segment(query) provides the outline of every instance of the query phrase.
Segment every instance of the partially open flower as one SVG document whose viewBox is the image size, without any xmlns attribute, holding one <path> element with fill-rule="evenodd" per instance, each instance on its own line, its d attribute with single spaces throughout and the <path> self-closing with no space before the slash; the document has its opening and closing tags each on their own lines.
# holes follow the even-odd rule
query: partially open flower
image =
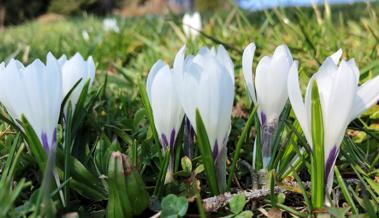
<svg viewBox="0 0 379 218">
<path fill-rule="evenodd" d="M 159 60 L 154 64 L 149 73 L 147 81 L 147 91 L 153 113 L 155 127 L 160 138 L 163 149 L 170 149 L 171 155 L 170 163 L 168 171 L 168 177 L 172 176 L 174 164 L 173 162 L 175 157 L 175 141 L 183 120 L 184 114 L 174 87 L 173 72 L 163 61 Z"/>
<path fill-rule="evenodd" d="M 219 181 L 219 187 L 222 191 L 225 184 L 226 145 L 230 130 L 231 124 L 231 115 L 234 97 L 234 66 L 226 50 L 221 45 L 215 49 L 202 48 L 196 56 L 189 56 L 185 57 L 185 47 L 182 47 L 176 56 L 174 64 L 175 84 L 181 104 L 192 126 L 196 129 L 196 109 L 198 109 L 204 123 L 212 150 L 216 167 L 216 171 Z"/>
<path fill-rule="evenodd" d="M 62 82 L 60 68 L 57 59 L 49 52 L 45 65 L 38 59 L 29 65 L 25 66 L 17 60 L 11 59 L 8 64 L 0 63 L 0 100 L 7 110 L 13 120 L 20 120 L 23 114 L 38 136 L 41 143 L 46 151 L 55 147 L 56 143 L 56 129 L 58 122 L 60 112 L 62 97 Z"/>
<path fill-rule="evenodd" d="M 95 65 L 93 60 L 91 56 L 85 61 L 82 56 L 77 52 L 72 58 L 67 60 L 67 57 L 64 55 L 59 58 L 59 63 L 61 67 L 62 79 L 62 84 L 63 94 L 65 97 L 79 80 L 80 80 L 79 84 L 75 87 L 70 96 L 67 102 L 72 104 L 72 109 L 74 110 L 77 103 L 80 95 L 86 82 L 89 80 L 90 85 L 92 85 L 95 75 Z M 68 103 L 65 106 L 65 114 L 67 109 Z"/>
<path fill-rule="evenodd" d="M 311 122 L 311 96 L 312 84 L 314 80 L 317 82 L 322 110 L 324 130 L 325 171 L 326 187 L 326 193 L 330 195 L 333 179 L 333 168 L 339 152 L 340 146 L 349 123 L 378 101 L 379 97 L 379 78 L 378 76 L 368 81 L 361 86 L 358 86 L 359 78 L 359 71 L 354 60 L 352 59 L 348 61 L 342 60 L 339 64 L 339 60 L 342 54 L 342 50 L 339 50 L 331 56 L 326 59 L 319 69 L 319 71 L 313 75 L 308 84 L 304 103 L 299 86 L 298 73 L 298 63 L 296 62 L 292 65 L 288 79 L 288 91 L 290 102 L 303 131 L 308 142 L 312 147 Z"/>
<path fill-rule="evenodd" d="M 255 44 L 251 43 L 244 50 L 242 63 L 243 73 L 250 98 L 256 106 L 258 103 L 258 115 L 261 126 L 261 139 L 262 145 L 263 167 L 266 169 L 271 158 L 271 142 L 276 132 L 279 118 L 288 99 L 287 88 L 287 79 L 290 67 L 293 61 L 291 53 L 286 45 L 279 45 L 272 56 L 264 56 L 259 62 L 256 69 L 255 80 L 252 71 L 253 58 L 255 51 Z M 256 146 L 254 146 L 254 151 L 256 151 Z"/>
</svg>

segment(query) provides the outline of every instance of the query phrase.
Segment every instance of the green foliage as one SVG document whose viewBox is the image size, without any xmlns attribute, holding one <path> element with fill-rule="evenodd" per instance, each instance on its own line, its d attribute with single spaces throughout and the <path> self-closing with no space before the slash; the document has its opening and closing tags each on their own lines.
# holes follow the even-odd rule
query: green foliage
<svg viewBox="0 0 379 218">
<path fill-rule="evenodd" d="M 237 214 L 241 212 L 243 212 L 242 211 L 246 204 L 246 200 L 245 195 L 241 194 L 239 194 L 232 197 L 229 203 L 230 209 L 233 214 Z"/>
<path fill-rule="evenodd" d="M 227 185 L 229 190 L 231 185 L 231 184 L 234 174 L 241 149 L 242 144 L 245 143 L 246 138 L 247 138 L 255 117 L 257 117 L 256 114 L 257 106 L 255 106 L 250 114 L 248 119 L 243 129 L 240 137 L 238 140 L 235 151 L 234 152 L 233 159 L 230 170 L 230 174 L 228 178 L 228 183 Z"/>
<path fill-rule="evenodd" d="M 220 184 L 217 183 L 217 179 L 215 169 L 214 163 L 213 156 L 210 143 L 207 132 L 198 109 L 196 109 L 196 133 L 198 145 L 198 148 L 200 152 L 202 159 L 209 184 L 212 194 L 217 195 L 220 193 L 219 186 Z"/>
<path fill-rule="evenodd" d="M 144 183 L 141 177 L 134 167 L 132 166 L 127 157 L 119 152 L 113 152 L 109 160 L 108 175 L 108 180 L 109 196 L 107 209 L 108 217 L 131 217 L 134 215 L 139 215 L 145 210 L 149 203 L 149 196 L 145 189 Z"/>
<path fill-rule="evenodd" d="M 311 168 L 312 166 L 311 174 L 312 188 L 311 186 L 312 197 L 311 199 L 313 208 L 319 209 L 324 207 L 325 187 L 325 179 L 324 144 L 324 136 L 323 117 L 321 104 L 320 97 L 316 80 L 313 80 L 311 94 L 311 124 L 312 140 L 313 148 L 312 146 L 311 163 Z"/>
<path fill-rule="evenodd" d="M 190 159 L 186 156 L 184 156 L 181 160 L 181 166 L 184 172 L 188 174 L 192 172 L 192 163 Z"/>
<path fill-rule="evenodd" d="M 49 5 L 48 7 L 48 11 L 50 12 L 62 14 L 68 14 L 77 13 L 81 11 L 83 9 L 95 3 L 96 3 L 97 0 L 52 0 Z"/>
<path fill-rule="evenodd" d="M 229 202 L 230 211 L 232 212 L 232 215 L 226 216 L 229 218 L 249 218 L 253 217 L 253 215 L 252 211 L 247 210 L 243 211 L 244 208 L 247 202 L 246 203 L 246 198 L 243 192 L 232 197 Z"/>
<path fill-rule="evenodd" d="M 11 151 L 8 156 L 5 167 L 4 167 L 1 175 L 0 184 L 0 217 L 16 216 L 17 212 L 14 206 L 16 201 L 22 190 L 31 185 L 31 183 L 26 181 L 23 177 L 20 181 L 18 181 L 16 185 L 13 185 L 14 179 L 14 175 L 22 152 L 25 146 L 20 146 L 20 137 L 18 134 L 15 139 L 13 144 L 8 146 L 11 146 Z M 19 147 L 17 151 L 17 147 Z"/>
<path fill-rule="evenodd" d="M 132 217 L 133 211 L 132 205 L 127 192 L 127 188 L 125 180 L 125 176 L 126 172 L 123 166 L 123 162 L 121 153 L 117 152 L 113 152 L 111 157 L 109 161 L 108 176 L 108 182 L 109 194 L 107 210 L 107 216 L 111 218 L 124 217 Z"/>
<path fill-rule="evenodd" d="M 170 218 L 183 217 L 187 214 L 188 204 L 187 199 L 181 196 L 179 197 L 173 194 L 168 195 L 162 199 L 161 205 L 162 209 L 161 217 L 166 218 Z"/>
</svg>

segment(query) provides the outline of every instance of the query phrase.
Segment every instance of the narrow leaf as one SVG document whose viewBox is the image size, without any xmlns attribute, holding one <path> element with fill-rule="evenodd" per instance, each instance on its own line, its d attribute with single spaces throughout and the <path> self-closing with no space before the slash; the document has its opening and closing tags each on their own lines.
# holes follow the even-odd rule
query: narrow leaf
<svg viewBox="0 0 379 218">
<path fill-rule="evenodd" d="M 196 134 L 197 138 L 198 146 L 202 159 L 204 165 L 207 178 L 212 194 L 217 195 L 219 194 L 219 191 L 217 181 L 214 164 L 214 160 L 213 160 L 211 147 L 207 133 L 203 122 L 200 113 L 198 109 L 196 111 Z"/>
</svg>

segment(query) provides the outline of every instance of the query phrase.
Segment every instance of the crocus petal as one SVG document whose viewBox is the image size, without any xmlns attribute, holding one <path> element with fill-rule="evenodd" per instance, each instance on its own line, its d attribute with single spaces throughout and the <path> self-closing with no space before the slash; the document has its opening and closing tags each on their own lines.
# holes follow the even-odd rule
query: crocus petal
<svg viewBox="0 0 379 218">
<path fill-rule="evenodd" d="M 311 139 L 310 124 L 307 117 L 307 114 L 301 93 L 298 76 L 298 63 L 296 60 L 291 66 L 288 78 L 288 91 L 289 99 L 290 101 L 294 112 L 308 142 L 309 144 L 311 141 Z"/>
<path fill-rule="evenodd" d="M 336 65 L 338 64 L 340 59 L 342 55 L 342 51 L 343 53 L 342 49 L 339 49 L 339 50 L 332 54 L 330 57 Z"/>
<path fill-rule="evenodd" d="M 329 78 L 332 82 L 332 86 L 331 90 L 327 90 L 330 92 L 328 101 L 325 108 L 323 112 L 324 122 L 324 132 L 325 137 L 324 141 L 325 159 L 327 159 L 328 155 L 335 145 L 339 146 L 342 140 L 346 130 L 347 126 L 350 121 L 351 111 L 353 104 L 353 100 L 356 92 L 357 84 L 355 73 L 349 66 L 346 61 L 342 61 L 340 65 L 333 78 Z M 320 92 L 324 92 L 324 90 L 320 90 Z"/>
<path fill-rule="evenodd" d="M 168 65 L 164 65 L 164 66 L 157 71 L 158 72 L 152 71 L 153 74 L 156 74 L 151 77 L 150 90 L 150 101 L 153 113 L 154 120 L 155 126 L 159 135 L 164 136 L 162 139 L 163 144 L 172 146 L 175 140 L 176 135 L 179 131 L 184 115 L 180 105 L 174 89 L 173 79 L 172 73 Z"/>
<path fill-rule="evenodd" d="M 320 100 L 323 107 L 324 108 L 328 108 L 328 103 L 331 102 L 329 99 L 332 92 L 334 79 L 336 75 L 338 69 L 336 64 L 335 63 L 332 58 L 327 58 L 324 62 L 320 67 L 318 72 L 311 77 L 317 80 L 318 87 L 320 94 Z M 307 94 L 310 94 L 311 89 L 307 89 Z"/>
<path fill-rule="evenodd" d="M 195 111 L 198 109 L 203 120 L 212 149 L 217 143 L 220 147 L 224 146 L 230 129 L 230 119 L 234 96 L 234 76 L 233 65 L 229 62 L 230 58 L 225 50 L 219 47 L 219 50 L 205 48 L 201 48 L 197 55 L 193 57 L 184 58 L 184 50 L 180 50 L 175 58 L 174 69 L 176 89 L 178 93 L 181 104 L 192 126 L 196 129 L 196 122 Z"/>
<path fill-rule="evenodd" d="M 333 168 L 335 164 L 339 151 L 339 149 L 336 144 L 331 149 L 326 157 L 325 162 L 325 180 L 327 194 L 331 192 L 333 182 L 334 174 Z"/>
<path fill-rule="evenodd" d="M 353 107 L 350 119 L 351 120 L 355 119 L 357 117 L 376 103 L 379 99 L 379 76 L 376 76 L 375 78 L 368 81 L 358 88 L 358 90 L 354 99 Z"/>
<path fill-rule="evenodd" d="M 147 93 L 149 98 L 151 98 L 151 86 L 154 79 L 156 75 L 162 68 L 166 66 L 166 65 L 162 60 L 158 60 L 152 67 L 148 75 L 147 82 L 146 81 L 147 87 Z"/>
<path fill-rule="evenodd" d="M 63 65 L 67 60 L 67 59 L 66 55 L 62 55 L 58 60 L 59 65 L 62 67 Z"/>
<path fill-rule="evenodd" d="M 95 65 L 91 56 L 86 60 L 77 52 L 71 59 L 67 60 L 66 56 L 62 56 L 58 61 L 60 67 L 62 72 L 62 87 L 64 96 L 66 96 L 78 81 L 80 80 L 79 84 L 75 88 L 71 93 L 68 101 L 71 102 L 73 111 L 74 110 L 85 83 L 89 80 L 89 85 L 92 85 L 95 75 Z M 68 112 L 67 111 L 67 105 L 66 103 L 64 113 Z"/>
<path fill-rule="evenodd" d="M 255 83 L 257 98 L 258 103 L 267 117 L 269 121 L 278 119 L 283 109 L 288 98 L 287 87 L 287 82 L 288 74 L 290 67 L 292 63 L 292 58 L 289 52 L 287 47 L 284 45 L 282 45 L 277 47 L 272 57 L 266 56 L 262 58 L 258 64 L 256 72 L 256 78 Z"/>
<path fill-rule="evenodd" d="M 253 59 L 256 47 L 254 43 L 250 43 L 244 50 L 242 60 L 242 68 L 245 81 L 249 94 L 250 97 L 254 103 L 255 104 L 257 104 L 256 96 L 255 91 L 253 76 L 252 67 L 253 63 Z"/>
<path fill-rule="evenodd" d="M 234 84 L 235 77 L 234 79 L 234 65 L 229 55 L 225 49 L 222 45 L 219 45 L 217 48 L 216 56 L 220 64 L 221 62 L 223 65 L 227 70 Z"/>
<path fill-rule="evenodd" d="M 56 141 L 56 128 L 59 117 L 62 98 L 62 91 L 61 86 L 62 82 L 60 68 L 58 61 L 51 53 L 48 53 L 46 65 L 37 59 L 24 68 L 19 61 L 11 60 L 7 66 L 0 67 L 0 100 L 14 120 L 20 120 L 22 115 L 24 115 L 38 136 L 41 143 L 46 150 L 54 148 Z M 17 92 L 14 91 L 16 88 Z"/>
</svg>

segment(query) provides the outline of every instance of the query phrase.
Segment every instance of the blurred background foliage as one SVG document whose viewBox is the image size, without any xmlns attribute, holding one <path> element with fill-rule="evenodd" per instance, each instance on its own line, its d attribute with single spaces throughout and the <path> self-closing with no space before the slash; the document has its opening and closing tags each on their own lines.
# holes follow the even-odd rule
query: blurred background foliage
<svg viewBox="0 0 379 218">
<path fill-rule="evenodd" d="M 180 1 L 150 0 L 35 0 L 26 2 L 22 0 L 0 1 L 0 25 L 12 25 L 27 21 L 27 20 L 38 17 L 46 13 L 54 13 L 64 15 L 76 15 L 84 12 L 97 15 L 104 15 L 110 13 L 115 10 L 119 10 L 123 9 L 127 10 L 131 7 L 139 6 L 152 4 L 153 5 L 158 5 L 157 11 L 163 11 L 166 5 L 170 5 L 175 8 L 175 4 L 180 4 L 185 1 Z M 206 10 L 212 10 L 228 6 L 227 1 L 217 0 L 210 1 L 197 1 L 194 5 L 196 9 L 201 11 Z"/>
</svg>

